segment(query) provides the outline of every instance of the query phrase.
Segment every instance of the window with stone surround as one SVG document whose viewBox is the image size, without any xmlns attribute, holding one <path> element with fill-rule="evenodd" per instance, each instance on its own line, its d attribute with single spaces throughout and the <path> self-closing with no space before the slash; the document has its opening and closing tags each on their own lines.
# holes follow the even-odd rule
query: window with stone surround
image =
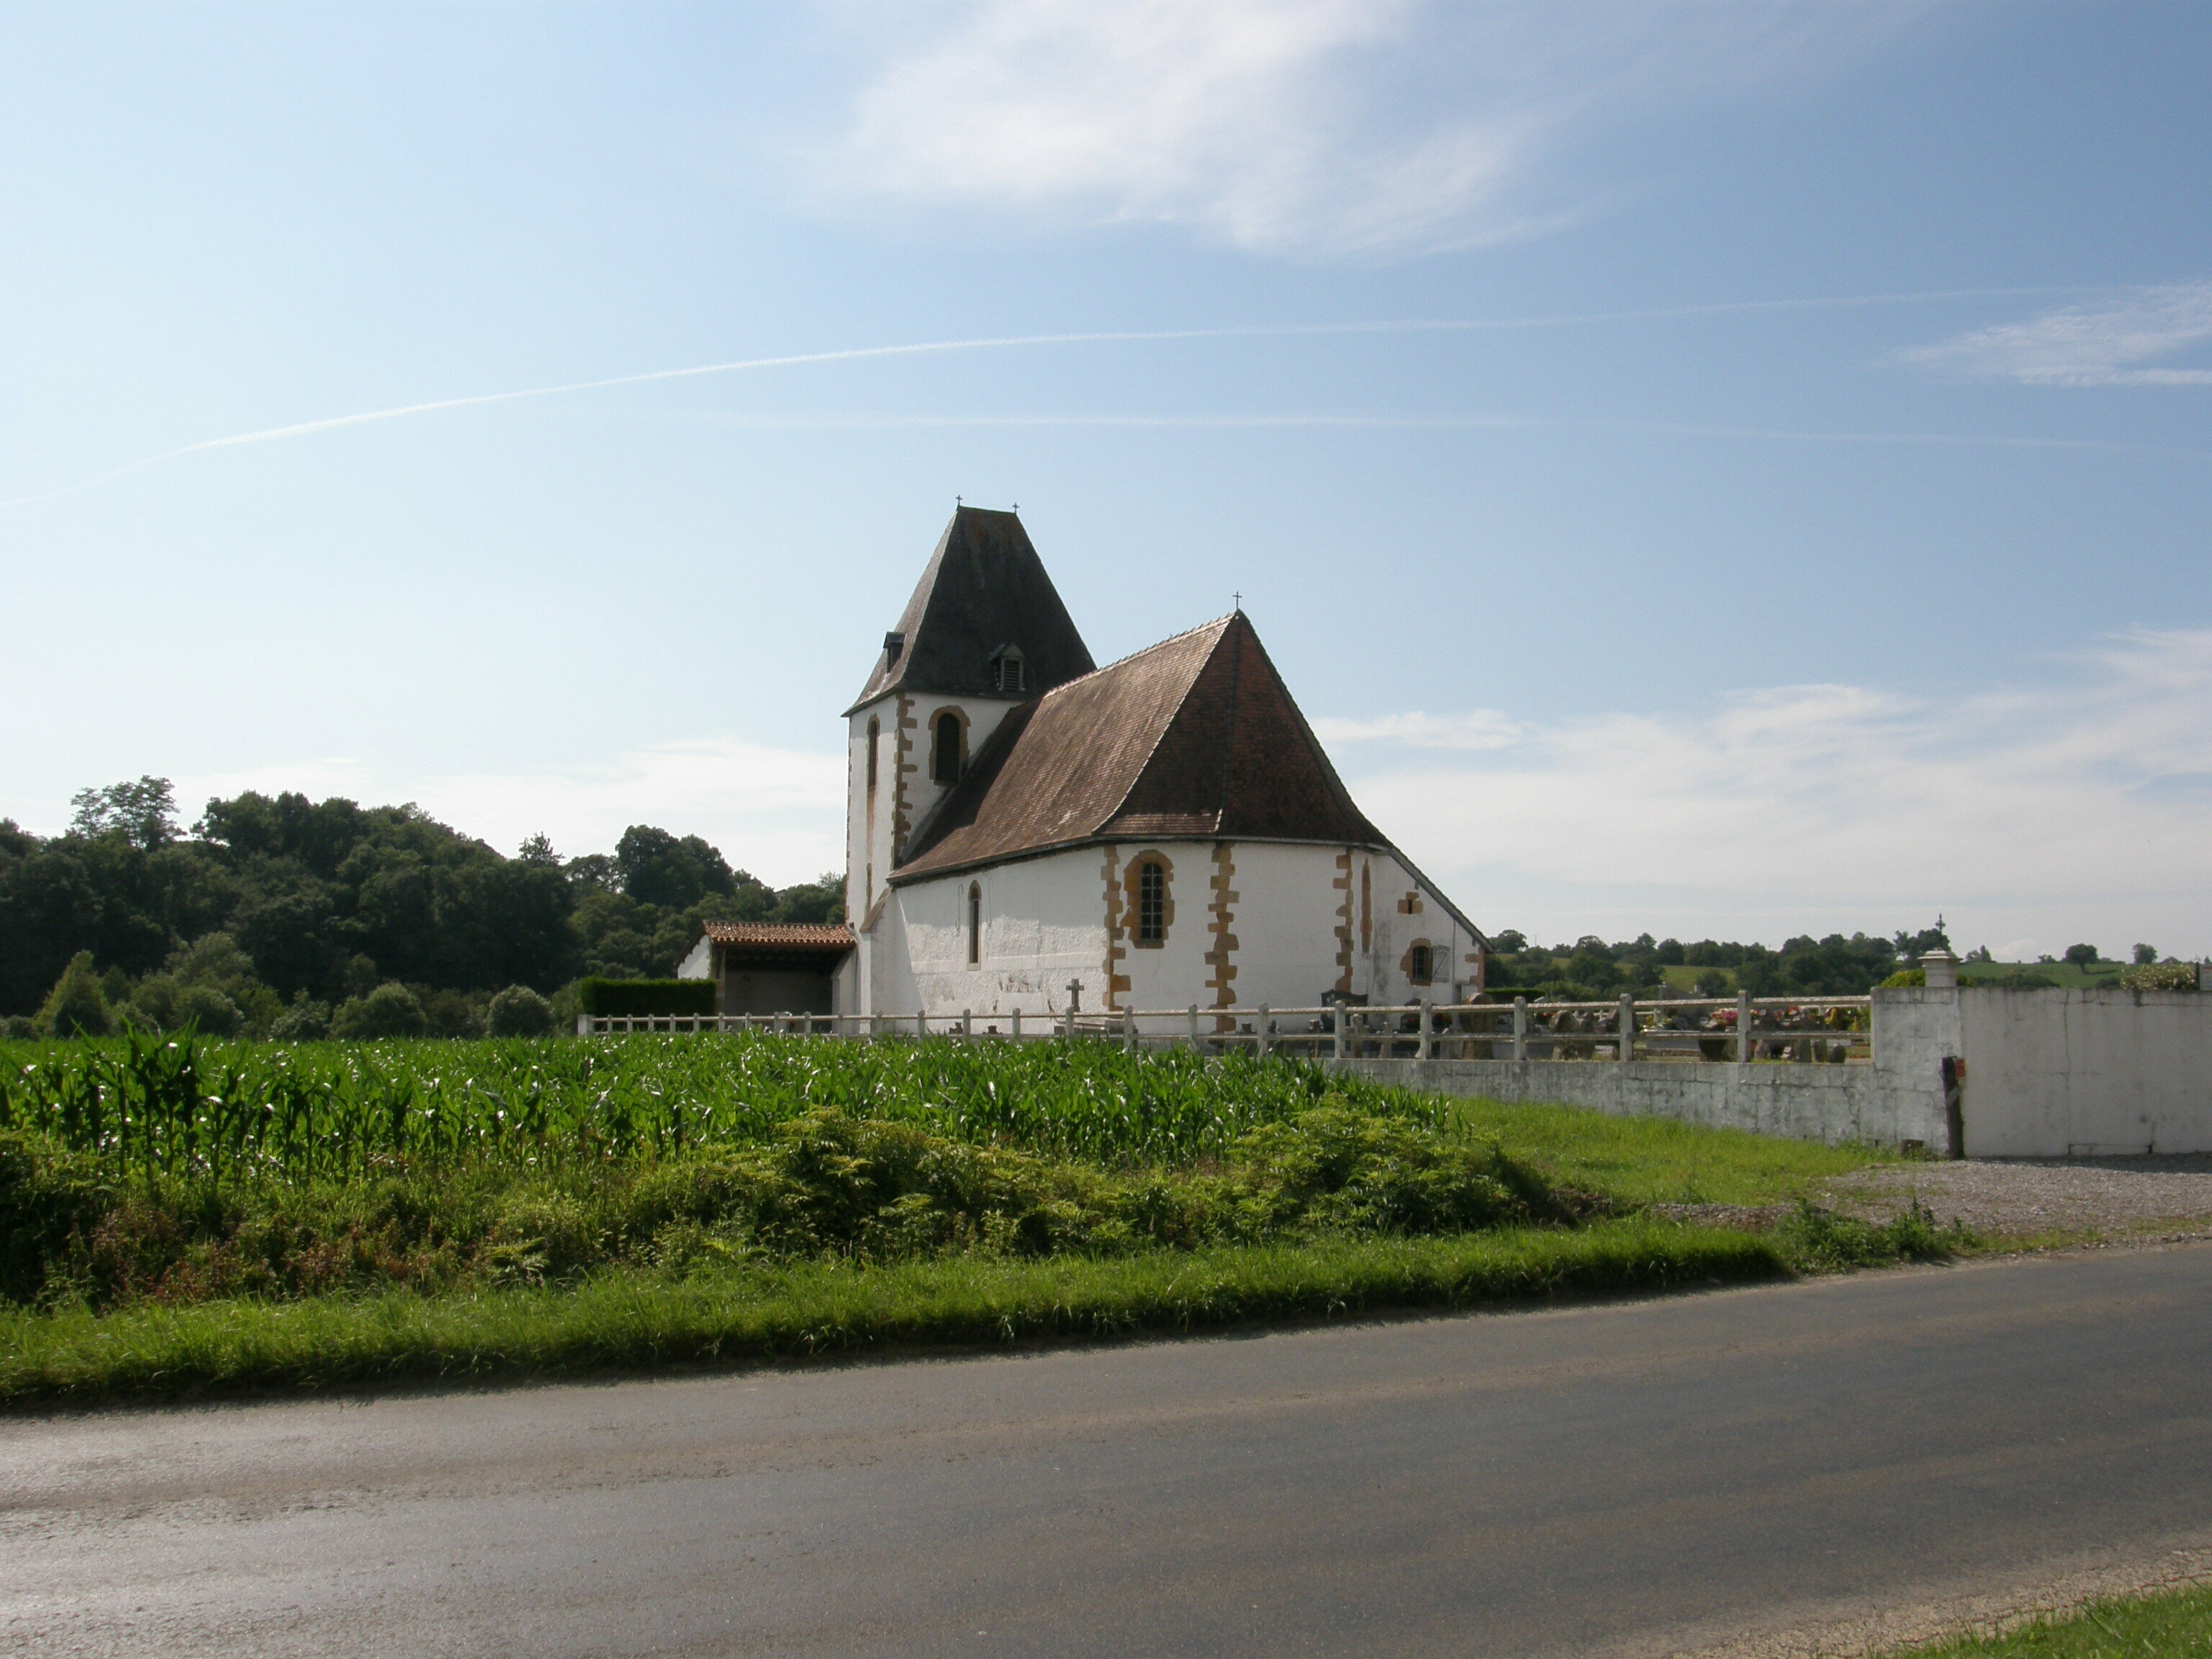
<svg viewBox="0 0 2212 1659">
<path fill-rule="evenodd" d="M 957 781 L 962 773 L 965 744 L 965 726 L 957 710 L 947 709 L 939 713 L 933 721 L 932 781 L 946 787 Z"/>
</svg>

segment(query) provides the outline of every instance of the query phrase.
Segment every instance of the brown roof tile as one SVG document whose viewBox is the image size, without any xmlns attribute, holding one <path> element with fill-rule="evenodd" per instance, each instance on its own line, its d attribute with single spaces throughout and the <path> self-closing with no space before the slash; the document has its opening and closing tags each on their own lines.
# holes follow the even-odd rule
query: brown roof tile
<svg viewBox="0 0 2212 1659">
<path fill-rule="evenodd" d="M 855 942 L 852 928 L 847 925 L 742 923 L 726 921 L 708 921 L 704 924 L 705 935 L 715 944 L 832 950 L 850 949 Z"/>
<path fill-rule="evenodd" d="M 893 882 L 1093 840 L 1199 836 L 1388 845 L 1352 800 L 1241 611 L 1064 684 L 1008 714 L 975 757 L 968 774 L 921 827 Z"/>
</svg>

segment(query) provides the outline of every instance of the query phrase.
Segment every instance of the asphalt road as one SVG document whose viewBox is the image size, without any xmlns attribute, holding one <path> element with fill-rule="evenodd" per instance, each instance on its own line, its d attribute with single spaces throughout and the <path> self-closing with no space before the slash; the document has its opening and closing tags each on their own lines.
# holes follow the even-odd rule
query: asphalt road
<svg viewBox="0 0 2212 1659">
<path fill-rule="evenodd" d="M 1990 1264 L 1627 1304 L 1097 1350 L 617 1384 L 0 1421 L 0 1650 L 52 1655 L 1186 1654 L 1657 1654 L 2147 1554 L 2212 1534 L 2212 1245 Z"/>
</svg>

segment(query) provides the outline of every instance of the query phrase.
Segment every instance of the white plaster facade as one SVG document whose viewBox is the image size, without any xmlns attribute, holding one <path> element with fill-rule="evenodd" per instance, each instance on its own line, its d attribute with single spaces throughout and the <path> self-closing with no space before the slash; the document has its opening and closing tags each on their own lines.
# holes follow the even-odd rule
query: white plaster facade
<svg viewBox="0 0 2212 1659">
<path fill-rule="evenodd" d="M 891 1016 L 1040 1015 L 1065 1012 L 1073 982 L 1084 1011 L 1318 1006 L 1333 991 L 1375 1004 L 1456 1000 L 1475 989 L 1482 942 L 1426 881 L 1388 848 L 1257 842 L 1152 840 L 1093 843 L 890 887 L 872 926 L 860 931 L 854 977 L 854 1011 Z M 1170 919 L 1158 944 L 1138 944 L 1128 899 L 1127 872 L 1149 858 L 1166 866 Z M 1428 946 L 1432 973 L 1418 981 L 1410 971 L 1414 945 Z M 969 890 L 976 897 L 975 962 L 969 962 Z"/>
</svg>

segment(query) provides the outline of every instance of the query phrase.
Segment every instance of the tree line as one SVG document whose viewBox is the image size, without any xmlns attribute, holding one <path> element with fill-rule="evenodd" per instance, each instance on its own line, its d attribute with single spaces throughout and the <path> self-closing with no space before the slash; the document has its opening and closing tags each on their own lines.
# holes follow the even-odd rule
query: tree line
<svg viewBox="0 0 2212 1659">
<path fill-rule="evenodd" d="M 1494 993 L 1553 996 L 1566 1000 L 1599 1000 L 1627 991 L 1645 994 L 1685 976 L 1699 996 L 1725 996 L 1745 991 L 1756 997 L 1864 994 L 1923 953 L 1951 946 L 1941 926 L 1887 936 L 1865 934 L 1792 937 L 1777 950 L 1755 943 L 1656 939 L 1647 933 L 1632 940 L 1609 944 L 1595 934 L 1552 947 L 1530 943 L 1518 930 L 1502 930 L 1493 937 L 1486 982 Z M 1668 969 L 1693 969 L 1694 975 L 1669 975 Z"/>
<path fill-rule="evenodd" d="M 842 875 L 778 890 L 732 866 L 705 839 L 642 824 L 628 828 L 611 853 L 563 858 L 539 835 L 509 856 L 409 805 L 374 806 L 288 792 L 212 799 L 189 830 L 181 824 L 169 781 L 151 776 L 79 793 L 67 831 L 44 838 L 0 818 L 0 1018 L 33 1019 L 74 971 L 79 1006 L 89 981 L 107 1012 L 160 1030 L 196 1018 L 202 1028 L 304 1036 L 353 1019 L 376 998 L 403 1025 L 450 1035 L 485 1030 L 495 994 L 517 987 L 554 1007 L 579 977 L 670 977 L 708 920 L 826 922 L 842 919 Z"/>
</svg>

